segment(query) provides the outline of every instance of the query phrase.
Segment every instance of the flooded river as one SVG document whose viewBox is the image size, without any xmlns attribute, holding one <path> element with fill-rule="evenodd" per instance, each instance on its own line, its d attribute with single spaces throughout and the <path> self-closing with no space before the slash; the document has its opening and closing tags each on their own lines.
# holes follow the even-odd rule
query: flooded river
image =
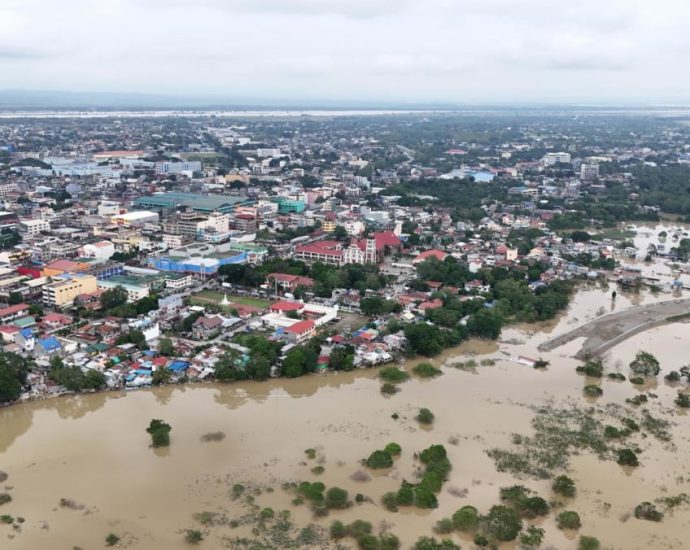
<svg viewBox="0 0 690 550">
<path fill-rule="evenodd" d="M 468 503 L 485 512 L 498 501 L 498 488 L 517 483 L 510 473 L 498 473 L 487 449 L 510 445 L 512 434 L 530 434 L 534 407 L 544 404 L 589 406 L 581 391 L 586 380 L 574 370 L 578 363 L 571 357 L 581 344 L 577 340 L 544 356 L 551 364 L 544 372 L 520 365 L 513 359 L 518 355 L 538 357 L 537 344 L 607 311 L 663 299 L 659 294 L 621 295 L 612 304 L 609 290 L 593 286 L 578 293 L 567 315 L 542 326 L 518 326 L 505 330 L 500 343 L 468 342 L 433 359 L 433 364 L 443 367 L 443 375 L 433 380 L 412 379 L 402 384 L 398 395 L 383 397 L 375 370 L 254 383 L 169 387 L 123 394 L 113 393 L 66 397 L 0 409 L 0 470 L 10 475 L 3 485 L 13 498 L 0 512 L 26 519 L 19 529 L 0 523 L 0 547 L 10 549 L 101 549 L 108 533 L 117 533 L 125 547 L 148 549 L 190 548 L 184 540 L 184 529 L 199 529 L 206 535 L 201 548 L 235 547 L 223 537 L 252 535 L 249 526 L 201 526 L 192 515 L 209 510 L 233 518 L 242 515 L 241 505 L 229 496 L 234 483 L 263 488 L 255 501 L 262 507 L 290 510 L 295 523 L 329 525 L 335 518 L 347 523 L 362 518 L 397 535 L 408 549 L 420 535 L 431 536 L 434 523 Z M 657 524 L 630 517 L 638 503 L 690 491 L 690 476 L 687 469 L 689 416 L 672 403 L 678 389 L 659 379 L 649 409 L 675 423 L 672 429 L 674 448 L 652 440 L 641 442 L 640 467 L 631 471 L 587 453 L 573 457 L 568 474 L 577 482 L 578 495 L 567 507 L 580 513 L 583 525 L 580 533 L 598 537 L 606 548 L 687 548 L 687 526 L 690 521 L 690 505 L 683 504 Z M 435 510 L 387 512 L 380 503 L 382 494 L 398 489 L 402 479 L 414 480 L 415 453 L 435 443 L 445 444 L 453 468 Z M 628 375 L 627 365 L 639 348 L 657 355 L 665 372 L 680 368 L 686 360 L 688 324 L 675 324 L 639 334 L 609 352 L 608 367 Z M 306 506 L 293 506 L 283 482 L 315 480 L 372 498 L 324 518 L 314 518 Z M 353 481 L 352 474 L 365 469 L 358 462 L 392 440 L 402 445 L 402 455 L 388 473 L 369 473 L 369 481 Z M 556 529 L 553 514 L 538 523 L 546 530 L 545 548 L 576 549 L 578 536 Z M 630 383 L 602 379 L 604 394 L 595 404 L 619 403 L 642 392 Z M 152 450 L 146 428 L 152 418 L 161 418 L 172 426 L 170 448 Z M 429 407 L 437 417 L 432 428 L 424 429 L 413 419 L 420 407 Z M 555 499 L 549 481 L 519 480 L 548 500 Z M 494 359 L 495 365 L 466 369 L 452 367 L 473 357 Z M 201 442 L 202 434 L 224 432 L 222 441 Z M 458 544 L 471 548 L 471 539 L 450 535 Z M 315 448 L 318 457 L 310 461 L 304 451 Z M 319 476 L 311 471 L 317 463 L 325 469 Z M 71 505 L 59 506 L 64 497 Z"/>
</svg>

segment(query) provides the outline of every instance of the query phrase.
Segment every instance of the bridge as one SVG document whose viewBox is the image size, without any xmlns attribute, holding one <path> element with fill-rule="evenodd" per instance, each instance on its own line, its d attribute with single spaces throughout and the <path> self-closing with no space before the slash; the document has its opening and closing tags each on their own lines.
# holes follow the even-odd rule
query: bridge
<svg viewBox="0 0 690 550">
<path fill-rule="evenodd" d="M 672 300 L 646 305 L 634 307 L 602 316 L 586 323 L 566 333 L 546 341 L 539 346 L 540 351 L 549 352 L 578 338 L 584 337 L 585 341 L 575 357 L 579 359 L 601 355 L 619 343 L 641 332 L 670 322 L 677 321 L 690 316 L 690 298 L 681 300 Z"/>
</svg>

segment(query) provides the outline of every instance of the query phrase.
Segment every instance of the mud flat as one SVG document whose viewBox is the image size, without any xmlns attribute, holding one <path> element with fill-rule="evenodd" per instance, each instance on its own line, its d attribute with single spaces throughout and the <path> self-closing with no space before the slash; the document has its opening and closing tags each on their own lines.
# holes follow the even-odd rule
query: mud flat
<svg viewBox="0 0 690 550">
<path fill-rule="evenodd" d="M 605 378 L 593 381 L 575 372 L 577 339 L 563 345 L 557 353 L 543 352 L 549 368 L 540 371 L 517 364 L 514 355 L 539 356 L 538 345 L 550 336 L 565 333 L 576 323 L 596 316 L 609 291 L 592 288 L 577 295 L 568 313 L 540 331 L 531 326 L 508 328 L 500 343 L 468 342 L 429 361 L 444 371 L 440 377 L 422 380 L 413 375 L 393 397 L 382 397 L 376 370 L 255 383 L 173 386 L 131 393 L 119 400 L 114 394 L 70 396 L 0 409 L 0 470 L 9 474 L 0 489 L 11 494 L 13 501 L 0 505 L 0 513 L 26 520 L 16 529 L 0 522 L 0 547 L 9 549 L 64 548 L 102 548 L 109 532 L 120 536 L 121 547 L 187 549 L 185 529 L 199 529 L 205 537 L 199 548 L 247 548 L 236 541 L 267 537 L 249 517 L 266 508 L 289 511 L 295 537 L 306 537 L 299 548 L 336 548 L 324 533 L 332 521 L 368 520 L 377 534 L 382 529 L 396 534 L 407 549 L 421 536 L 433 536 L 434 523 L 468 504 L 484 513 L 498 501 L 499 489 L 519 482 L 550 501 L 557 501 L 549 480 L 498 469 L 488 450 L 519 450 L 515 437 L 535 437 L 535 419 L 554 410 L 575 409 L 580 416 L 590 413 L 606 422 L 608 408 L 641 420 L 646 412 L 668 423 L 668 441 L 643 432 L 630 443 L 639 449 L 640 467 L 629 469 L 586 448 L 573 450 L 562 470 L 576 482 L 578 494 L 565 505 L 580 514 L 583 526 L 579 533 L 599 537 L 605 549 L 685 548 L 690 506 L 684 502 L 668 511 L 660 524 L 631 517 L 636 504 L 690 493 L 686 462 L 690 447 L 690 416 L 673 404 L 677 392 L 687 386 L 666 384 L 660 376 L 655 384 L 642 387 Z M 438 508 L 427 510 L 403 507 L 395 514 L 382 507 L 381 496 L 400 487 L 402 480 L 416 481 L 417 453 L 433 444 L 445 445 L 452 469 L 438 496 Z M 608 351 L 607 371 L 628 374 L 627 365 L 639 348 L 658 355 L 663 373 L 680 368 L 686 359 L 685 325 L 672 324 L 635 335 Z M 294 494 L 284 484 L 319 481 L 348 490 L 351 501 L 359 493 L 365 498 L 345 510 L 332 510 L 327 517 L 315 516 L 306 504 L 294 504 Z M 578 534 L 559 530 L 555 524 L 556 510 L 544 519 L 529 521 L 545 528 L 545 548 L 576 550 Z M 391 441 L 403 447 L 391 470 L 375 471 L 363 467 L 359 461 Z M 172 426 L 170 448 L 153 450 L 145 429 L 152 418 L 161 418 Z M 414 420 L 420 407 L 430 407 L 436 419 L 427 429 Z M 604 395 L 594 399 L 583 397 L 584 385 L 600 383 Z M 446 535 L 464 548 L 472 548 L 471 537 L 457 533 Z M 643 394 L 654 394 L 644 406 L 634 407 L 625 401 Z M 340 548 L 355 548 L 353 539 L 342 539 Z M 306 535 L 299 530 L 310 524 L 315 527 Z M 419 359 L 403 365 L 408 372 Z M 458 368 L 473 360 L 475 368 Z M 60 506 L 61 498 L 77 506 Z M 624 297 L 618 304 L 635 305 Z"/>
</svg>

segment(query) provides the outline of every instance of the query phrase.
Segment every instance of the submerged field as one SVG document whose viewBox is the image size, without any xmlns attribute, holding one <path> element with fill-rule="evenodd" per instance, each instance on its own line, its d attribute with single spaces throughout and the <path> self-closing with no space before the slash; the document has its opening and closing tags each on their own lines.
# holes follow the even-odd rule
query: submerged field
<svg viewBox="0 0 690 550">
<path fill-rule="evenodd" d="M 689 416 L 673 402 L 687 382 L 666 383 L 662 376 L 686 362 L 688 324 L 667 325 L 637 335 L 609 351 L 603 378 L 590 378 L 574 370 L 580 363 L 571 357 L 582 343 L 578 339 L 541 357 L 550 362 L 545 370 L 519 365 L 516 356 L 538 358 L 538 344 L 606 311 L 670 298 L 662 295 L 621 295 L 612 304 L 609 291 L 593 287 L 579 292 L 567 314 L 552 322 L 506 329 L 499 343 L 469 342 L 430 361 L 443 374 L 425 379 L 411 373 L 418 360 L 399 365 L 411 375 L 395 395 L 383 396 L 376 370 L 255 383 L 166 387 L 123 395 L 114 393 L 68 397 L 0 409 L 0 470 L 8 474 L 0 490 L 11 495 L 11 502 L 0 504 L 0 515 L 12 515 L 13 523 L 0 524 L 1 548 L 103 548 L 107 534 L 117 535 L 123 548 L 188 548 L 187 530 L 200 531 L 202 548 L 357 548 L 354 537 L 331 540 L 328 530 L 335 519 L 346 525 L 366 519 L 380 544 L 380 533 L 394 533 L 408 549 L 421 536 L 449 538 L 464 548 L 474 548 L 472 532 L 433 533 L 436 523 L 469 504 L 483 514 L 500 502 L 500 489 L 520 483 L 550 504 L 550 513 L 522 522 L 545 529 L 543 548 L 576 549 L 580 535 L 596 536 L 605 548 L 683 548 L 690 515 L 690 479 L 686 467 Z M 400 505 L 395 513 L 386 509 L 381 497 L 399 490 L 403 482 L 419 483 L 425 466 L 417 454 L 433 445 L 444 445 L 451 469 L 437 496 L 438 508 L 428 509 Z M 628 364 L 640 348 L 656 355 L 663 369 L 656 382 L 640 386 L 607 377 L 608 372 L 629 376 Z M 350 507 L 314 506 L 313 493 L 299 487 L 299 482 L 317 482 L 347 490 Z M 146 429 L 151 418 L 161 418 L 172 426 L 170 448 L 152 450 Z M 372 469 L 360 462 L 392 441 L 401 447 L 390 468 Z M 566 473 L 576 483 L 576 496 L 557 496 L 548 477 Z M 646 500 L 665 514 L 660 523 L 634 518 L 635 507 Z M 555 518 L 566 509 L 578 512 L 582 525 L 579 530 L 558 529 Z M 640 462 L 636 468 L 617 464 L 617 452 L 623 448 L 633 448 Z M 618 439 L 605 436 L 606 425 L 623 429 L 630 418 L 640 428 Z M 426 426 L 415 419 L 422 407 L 432 410 L 434 422 Z M 584 386 L 600 386 L 604 395 L 590 398 L 583 393 Z"/>
</svg>

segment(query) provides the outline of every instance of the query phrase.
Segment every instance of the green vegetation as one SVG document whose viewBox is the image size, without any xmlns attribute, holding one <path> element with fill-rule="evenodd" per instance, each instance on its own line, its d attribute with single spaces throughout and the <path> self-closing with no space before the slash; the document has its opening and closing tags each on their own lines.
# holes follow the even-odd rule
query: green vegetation
<svg viewBox="0 0 690 550">
<path fill-rule="evenodd" d="M 402 370 L 397 367 L 390 366 L 381 368 L 378 374 L 380 378 L 386 382 L 393 384 L 401 383 L 409 379 L 409 374 Z"/>
<path fill-rule="evenodd" d="M 513 486 L 500 489 L 500 498 L 502 503 L 513 507 L 521 516 L 529 519 L 533 519 L 539 516 L 547 516 L 550 510 L 549 504 L 542 498 L 536 495 L 529 489 L 520 485 Z"/>
<path fill-rule="evenodd" d="M 491 507 L 489 513 L 481 518 L 480 522 L 480 526 L 483 532 L 489 537 L 501 541 L 512 541 L 517 537 L 522 528 L 522 521 L 517 511 L 512 507 L 501 505 L 496 505 Z"/>
<path fill-rule="evenodd" d="M 389 468 L 393 466 L 393 458 L 391 454 L 386 450 L 377 450 L 372 452 L 368 459 L 366 460 L 366 464 L 369 468 L 374 469 L 385 469 Z"/>
<path fill-rule="evenodd" d="M 0 352 L 0 403 L 7 403 L 19 399 L 28 374 L 32 365 L 27 360 L 16 354 L 10 353 Z"/>
<path fill-rule="evenodd" d="M 583 389 L 583 394 L 587 397 L 598 397 L 603 395 L 603 390 L 600 386 L 594 385 L 586 385 Z"/>
<path fill-rule="evenodd" d="M 635 452 L 631 449 L 625 449 L 618 450 L 617 462 L 619 465 L 635 467 L 639 466 L 639 461 Z"/>
<path fill-rule="evenodd" d="M 479 514 L 477 509 L 472 506 L 464 506 L 453 514 L 452 521 L 454 528 L 460 531 L 466 532 L 475 530 L 477 528 L 479 521 Z"/>
<path fill-rule="evenodd" d="M 389 511 L 396 511 L 399 506 L 415 506 L 421 508 L 436 508 L 438 504 L 435 494 L 439 493 L 451 467 L 444 447 L 440 445 L 433 445 L 419 454 L 419 459 L 426 468 L 418 484 L 412 484 L 404 480 L 397 493 L 388 493 L 384 496 L 383 503 Z"/>
<path fill-rule="evenodd" d="M 429 425 L 433 424 L 435 417 L 433 413 L 429 409 L 425 408 L 421 408 L 416 416 L 416 420 L 421 424 L 425 425 Z"/>
<path fill-rule="evenodd" d="M 351 504 L 348 498 L 348 493 L 346 490 L 336 487 L 331 487 L 326 491 L 325 498 L 325 505 L 327 509 L 343 509 L 349 507 Z"/>
<path fill-rule="evenodd" d="M 12 498 L 10 494 L 6 493 L 0 493 L 0 505 L 6 504 L 12 501 Z"/>
<path fill-rule="evenodd" d="M 190 544 L 197 544 L 201 542 L 204 538 L 202 532 L 198 530 L 190 529 L 185 531 L 185 541 Z"/>
<path fill-rule="evenodd" d="M 391 442 L 385 447 L 384 451 L 388 453 L 392 456 L 398 456 L 401 454 L 402 450 L 401 446 L 395 442 Z"/>
<path fill-rule="evenodd" d="M 310 448 L 305 450 L 305 455 L 306 453 L 307 458 L 312 459 L 312 460 L 316 458 L 317 453 L 315 449 Z"/>
<path fill-rule="evenodd" d="M 590 377 L 602 378 L 603 374 L 604 367 L 601 359 L 596 359 L 594 360 L 589 360 L 583 365 L 576 368 L 577 372 L 583 373 Z"/>
<path fill-rule="evenodd" d="M 349 537 L 354 538 L 358 545 L 361 550 L 398 550 L 400 547 L 400 541 L 396 536 L 390 533 L 385 533 L 378 536 L 373 535 L 372 525 L 367 521 L 357 520 L 347 526 L 340 521 L 334 521 L 331 525 L 329 530 L 330 536 L 333 540 L 338 540 Z"/>
<path fill-rule="evenodd" d="M 449 539 L 444 539 L 438 542 L 435 538 L 429 537 L 420 537 L 413 547 L 413 550 L 460 550 L 460 546 L 459 546 Z"/>
<path fill-rule="evenodd" d="M 573 511 L 565 511 L 556 516 L 556 522 L 559 529 L 571 529 L 573 530 L 581 528 L 581 521 L 580 517 L 578 513 Z"/>
<path fill-rule="evenodd" d="M 382 384 L 380 390 L 380 392 L 384 395 L 393 395 L 399 392 L 400 390 L 396 385 L 388 382 Z"/>
<path fill-rule="evenodd" d="M 630 368 L 633 373 L 640 376 L 647 376 L 649 377 L 658 375 L 660 371 L 660 365 L 657 359 L 651 354 L 640 350 L 636 355 L 635 359 L 630 364 Z"/>
<path fill-rule="evenodd" d="M 522 547 L 531 548 L 538 548 L 543 542 L 545 533 L 544 529 L 532 525 L 527 528 L 525 532 L 520 534 L 519 542 Z"/>
<path fill-rule="evenodd" d="M 578 546 L 578 550 L 600 550 L 601 546 L 600 541 L 594 537 L 586 536 L 581 536 L 579 540 Z"/>
<path fill-rule="evenodd" d="M 679 391 L 676 398 L 674 402 L 678 406 L 682 408 L 690 408 L 690 395 L 684 392 Z"/>
<path fill-rule="evenodd" d="M 430 378 L 438 376 L 442 374 L 442 371 L 429 363 L 421 363 L 412 368 L 413 373 L 421 378 Z"/>
<path fill-rule="evenodd" d="M 120 541 L 120 537 L 112 533 L 111 533 L 105 538 L 106 546 L 111 547 L 117 545 Z"/>
<path fill-rule="evenodd" d="M 640 519 L 657 522 L 659 522 L 663 519 L 664 515 L 663 513 L 657 510 L 655 505 L 649 502 L 644 502 L 636 506 L 634 513 L 635 518 Z"/>
<path fill-rule="evenodd" d="M 555 478 L 552 484 L 552 489 L 555 493 L 565 497 L 571 498 L 575 496 L 576 492 L 576 487 L 574 481 L 569 477 L 564 475 L 560 475 Z"/>
<path fill-rule="evenodd" d="M 80 392 L 87 390 L 99 390 L 106 387 L 106 380 L 104 374 L 91 368 L 85 374 L 80 367 L 75 366 L 71 367 L 63 366 L 53 367 L 49 373 L 49 377 L 58 384 L 63 386 L 67 391 Z"/>
<path fill-rule="evenodd" d="M 146 430 L 151 436 L 152 440 L 152 446 L 156 448 L 168 446 L 170 445 L 170 439 L 169 434 L 172 429 L 170 425 L 159 419 L 152 419 L 149 426 Z"/>
</svg>

